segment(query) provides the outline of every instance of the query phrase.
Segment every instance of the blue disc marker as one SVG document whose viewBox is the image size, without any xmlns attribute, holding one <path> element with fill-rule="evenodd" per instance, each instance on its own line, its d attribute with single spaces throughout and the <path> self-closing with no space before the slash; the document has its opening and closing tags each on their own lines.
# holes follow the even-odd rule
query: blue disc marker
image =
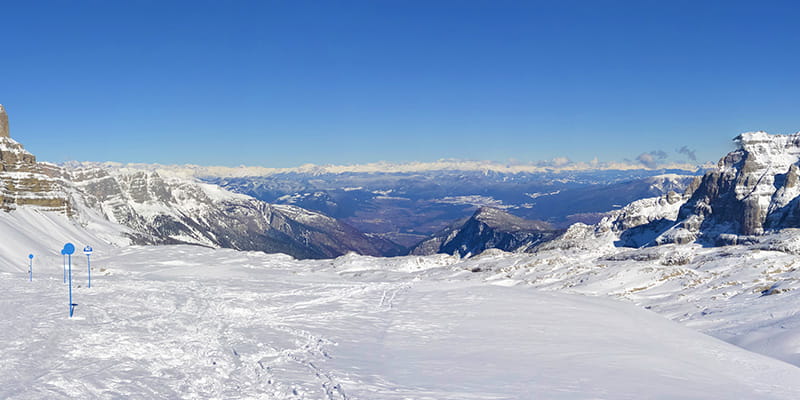
<svg viewBox="0 0 800 400">
<path fill-rule="evenodd" d="M 92 255 L 93 249 L 88 245 L 84 247 L 83 251 L 87 257 L 87 269 L 88 283 L 88 287 L 91 288 L 91 274 L 90 257 L 91 253 Z"/>
<path fill-rule="evenodd" d="M 34 255 L 33 254 L 29 254 L 28 259 L 29 257 L 29 281 L 32 281 L 32 261 L 34 257 Z"/>
<path fill-rule="evenodd" d="M 73 254 L 75 250 L 75 246 L 71 243 L 66 243 L 64 246 L 64 253 L 68 255 L 69 255 Z"/>
</svg>

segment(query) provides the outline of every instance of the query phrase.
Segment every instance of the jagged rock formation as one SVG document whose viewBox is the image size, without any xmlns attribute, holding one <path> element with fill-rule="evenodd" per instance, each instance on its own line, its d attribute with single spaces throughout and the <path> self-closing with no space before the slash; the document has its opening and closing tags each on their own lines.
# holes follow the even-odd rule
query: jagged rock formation
<svg viewBox="0 0 800 400">
<path fill-rule="evenodd" d="M 487 249 L 494 248 L 506 251 L 517 251 L 529 249 L 537 244 L 555 237 L 557 232 L 551 225 L 545 222 L 527 220 L 517 217 L 499 209 L 488 207 L 481 207 L 472 216 L 461 224 L 454 224 L 427 240 L 422 242 L 413 248 L 410 253 L 416 255 L 426 255 L 438 253 L 457 254 L 463 257 L 467 257 L 478 254 Z"/>
<path fill-rule="evenodd" d="M 38 206 L 44 209 L 70 213 L 68 197 L 61 169 L 54 165 L 45 163 L 37 163 L 35 156 L 24 149 L 22 145 L 11 138 L 9 134 L 7 113 L 0 104 L 0 210 L 9 211 L 24 205 Z"/>
<path fill-rule="evenodd" d="M 718 244 L 730 244 L 754 236 L 762 235 L 766 231 L 800 226 L 798 167 L 800 160 L 800 134 L 788 135 L 770 135 L 764 132 L 749 132 L 735 138 L 738 148 L 721 159 L 716 170 L 707 173 L 692 191 L 692 195 L 681 208 L 677 217 L 678 223 L 659 238 L 659 243 L 684 242 L 694 237 Z"/>
<path fill-rule="evenodd" d="M 598 230 L 611 230 L 619 235 L 618 245 L 636 247 L 672 243 L 685 243 L 700 241 L 706 244 L 723 245 L 756 241 L 760 235 L 788 228 L 800 228 L 800 138 L 800 133 L 791 135 L 770 135 L 764 132 L 748 132 L 735 138 L 738 148 L 721 159 L 717 167 L 692 183 L 683 195 L 670 195 L 634 202 L 597 225 Z"/>
</svg>

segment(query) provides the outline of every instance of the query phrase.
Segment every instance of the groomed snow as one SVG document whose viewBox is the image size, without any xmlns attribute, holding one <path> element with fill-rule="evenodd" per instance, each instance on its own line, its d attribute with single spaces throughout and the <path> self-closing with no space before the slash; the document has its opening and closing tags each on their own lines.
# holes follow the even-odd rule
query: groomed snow
<svg viewBox="0 0 800 400">
<path fill-rule="evenodd" d="M 434 267 L 412 267 L 427 258 L 409 257 L 386 260 L 353 256 L 331 261 L 296 261 L 286 256 L 182 246 L 108 248 L 93 255 L 93 288 L 86 288 L 85 260 L 77 256 L 74 268 L 76 315 L 68 319 L 67 296 L 60 263 L 38 264 L 32 283 L 22 271 L 0 272 L 0 329 L 4 334 L 0 372 L 0 399 L 112 398 L 323 399 L 641 399 L 794 399 L 800 397 L 800 369 L 685 328 L 654 313 L 617 300 L 534 290 L 523 286 L 501 287 L 474 278 L 475 274 L 453 267 L 457 258 L 433 257 Z"/>
<path fill-rule="evenodd" d="M 717 249 L 671 246 L 620 253 L 598 265 L 607 247 L 600 245 L 578 251 L 552 250 L 533 255 L 491 251 L 466 261 L 452 256 L 373 258 L 350 254 L 334 260 L 298 261 L 288 256 L 187 246 L 130 247 L 121 239 L 122 229 L 88 212 L 80 225 L 61 214 L 24 208 L 0 216 L 0 329 L 3 333 L 0 374 L 0 399 L 149 398 L 211 399 L 652 399 L 796 399 L 800 394 L 800 369 L 782 360 L 798 364 L 800 320 L 794 311 L 793 255 L 741 247 Z M 68 297 L 59 250 L 67 240 L 80 249 L 73 258 L 75 317 L 68 317 Z M 87 244 L 94 246 L 92 289 L 86 287 L 86 259 L 79 251 Z M 749 287 L 772 281 L 779 295 L 761 297 Z M 660 266 L 657 262 L 688 256 L 695 257 L 686 265 Z M 27 253 L 35 253 L 33 282 L 27 280 Z"/>
</svg>

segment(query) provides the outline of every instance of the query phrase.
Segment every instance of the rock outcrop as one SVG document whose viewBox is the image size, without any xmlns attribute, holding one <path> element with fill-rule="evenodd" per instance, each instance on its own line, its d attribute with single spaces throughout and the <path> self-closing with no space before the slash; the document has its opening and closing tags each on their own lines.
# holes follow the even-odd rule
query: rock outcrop
<svg viewBox="0 0 800 400">
<path fill-rule="evenodd" d="M 762 235 L 766 231 L 800 226 L 798 171 L 800 160 L 800 133 L 791 135 L 770 135 L 764 132 L 749 132 L 735 138 L 738 148 L 721 159 L 716 170 L 706 173 L 688 200 L 681 208 L 677 217 L 678 225 L 660 241 L 669 243 L 674 235 L 685 237 L 695 236 L 720 244 L 734 242 L 743 237 Z"/>
<path fill-rule="evenodd" d="M 8 116 L 2 104 L 0 104 L 0 137 L 10 137 L 8 121 Z"/>
<path fill-rule="evenodd" d="M 70 210 L 68 196 L 64 181 L 63 171 L 55 165 L 46 163 L 37 163 L 35 156 L 23 148 L 24 147 L 10 137 L 8 127 L 8 117 L 4 108 L 0 105 L 0 210 L 9 211 L 19 206 L 29 205 L 62 212 L 69 214 Z"/>
<path fill-rule="evenodd" d="M 800 226 L 800 133 L 791 135 L 770 135 L 764 132 L 749 132 L 734 138 L 738 148 L 721 159 L 716 168 L 691 184 L 684 195 L 643 200 L 633 203 L 604 222 L 607 228 L 619 233 L 621 245 L 633 247 L 671 243 L 687 243 L 697 241 L 712 245 L 722 245 L 749 242 L 766 233 Z"/>
</svg>

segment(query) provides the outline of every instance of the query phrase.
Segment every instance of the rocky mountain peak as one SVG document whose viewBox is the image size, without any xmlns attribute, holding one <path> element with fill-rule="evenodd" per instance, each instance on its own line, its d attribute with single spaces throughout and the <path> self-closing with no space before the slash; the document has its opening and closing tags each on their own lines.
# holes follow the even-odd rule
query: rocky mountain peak
<svg viewBox="0 0 800 400">
<path fill-rule="evenodd" d="M 64 173 L 61 169 L 51 164 L 38 163 L 35 156 L 23 148 L 23 146 L 10 137 L 8 125 L 8 116 L 4 108 L 0 104 L 0 210 L 9 211 L 14 209 L 18 206 L 25 205 L 37 206 L 45 209 L 66 212 L 70 212 L 66 191 L 62 181 Z"/>
<path fill-rule="evenodd" d="M 489 227 L 502 229 L 509 232 L 548 230 L 552 229 L 551 225 L 542 221 L 528 220 L 511 214 L 498 208 L 483 206 L 476 211 L 471 218 L 476 221 L 484 224 Z"/>
<path fill-rule="evenodd" d="M 737 149 L 729 153 L 720 160 L 716 168 L 691 184 L 680 203 L 668 202 L 680 206 L 676 216 L 656 210 L 652 205 L 629 214 L 623 229 L 649 230 L 655 238 L 651 243 L 687 243 L 702 237 L 704 242 L 721 245 L 747 241 L 768 231 L 800 227 L 800 133 L 788 135 L 771 135 L 765 132 L 748 132 L 734 138 Z M 675 206 L 670 206 L 662 209 L 671 210 Z M 637 218 L 645 215 L 649 218 Z"/>
<path fill-rule="evenodd" d="M 0 137 L 10 137 L 9 132 L 8 120 L 8 116 L 2 104 L 0 104 Z"/>
<path fill-rule="evenodd" d="M 501 209 L 489 207 L 480 207 L 470 218 L 458 222 L 453 226 L 448 227 L 411 249 L 410 254 L 419 255 L 425 255 L 438 253 L 457 254 L 463 257 L 467 257 L 478 254 L 490 248 L 494 248 L 506 251 L 525 251 L 544 241 L 551 239 L 559 233 L 548 222 L 528 220 L 513 215 Z"/>
</svg>

